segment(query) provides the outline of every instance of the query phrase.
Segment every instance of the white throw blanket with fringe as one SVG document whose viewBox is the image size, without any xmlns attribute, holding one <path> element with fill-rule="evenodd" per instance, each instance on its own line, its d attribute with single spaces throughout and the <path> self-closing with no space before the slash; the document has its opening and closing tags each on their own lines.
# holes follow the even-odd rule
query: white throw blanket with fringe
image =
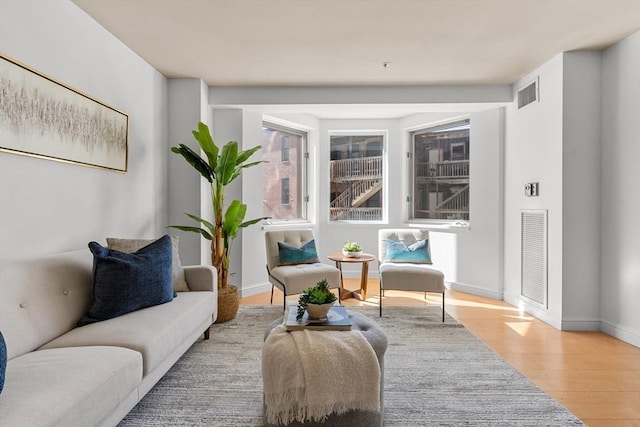
<svg viewBox="0 0 640 427">
<path fill-rule="evenodd" d="M 331 413 L 342 414 L 351 410 L 380 411 L 380 369 L 376 355 L 372 347 L 359 331 L 326 331 L 304 330 L 288 332 L 285 325 L 278 325 L 271 333 L 263 346 L 262 369 L 267 422 L 273 424 L 288 424 L 294 421 L 304 422 L 308 420 L 319 422 L 325 420 Z"/>
</svg>

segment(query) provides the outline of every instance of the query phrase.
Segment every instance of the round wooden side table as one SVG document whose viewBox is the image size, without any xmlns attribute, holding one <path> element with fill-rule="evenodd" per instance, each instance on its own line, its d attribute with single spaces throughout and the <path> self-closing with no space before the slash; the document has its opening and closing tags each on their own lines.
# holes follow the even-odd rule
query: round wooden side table
<svg viewBox="0 0 640 427">
<path fill-rule="evenodd" d="M 368 274 L 368 267 L 370 262 L 377 259 L 374 255 L 363 252 L 359 258 L 349 257 L 344 256 L 341 251 L 329 255 L 327 258 L 335 262 L 336 266 L 340 271 L 341 277 L 341 284 L 340 293 L 341 299 L 354 298 L 361 300 L 365 300 L 366 298 Z M 361 263 L 361 278 L 360 289 L 351 291 L 344 288 L 342 274 L 342 263 Z"/>
</svg>

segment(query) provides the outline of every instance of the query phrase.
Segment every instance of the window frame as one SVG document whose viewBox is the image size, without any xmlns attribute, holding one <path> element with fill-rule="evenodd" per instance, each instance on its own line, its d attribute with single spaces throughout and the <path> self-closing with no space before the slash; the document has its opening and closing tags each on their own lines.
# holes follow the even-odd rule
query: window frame
<svg viewBox="0 0 640 427">
<path fill-rule="evenodd" d="M 303 127 L 298 128 L 293 124 L 284 124 L 275 118 L 264 116 L 262 122 L 262 127 L 276 131 L 281 131 L 300 136 L 301 138 L 300 179 L 300 202 L 301 206 L 299 218 L 276 218 L 270 217 L 266 224 L 271 225 L 277 225 L 297 223 L 306 223 L 310 222 L 310 210 L 309 206 L 310 202 L 309 189 L 309 130 Z M 281 193 L 278 202 L 280 206 L 287 206 L 291 205 L 291 195 L 288 204 L 282 204 L 282 179 L 281 177 L 279 188 Z M 280 151 L 280 163 L 284 164 L 291 163 L 291 158 L 287 156 L 287 160 L 283 160 L 282 145 Z M 289 183 L 289 196 L 291 193 L 291 183 Z M 289 141 L 287 152 L 289 155 L 290 145 Z M 265 200 L 263 192 L 263 203 L 266 203 L 266 198 Z"/>
<path fill-rule="evenodd" d="M 464 219 L 448 218 L 449 219 L 426 218 L 419 218 L 415 216 L 416 192 L 416 156 L 415 147 L 416 143 L 415 138 L 418 135 L 451 129 L 452 130 L 458 127 L 467 126 L 469 130 L 468 146 L 465 150 L 466 158 L 468 162 L 467 171 L 467 185 L 469 185 L 469 196 L 471 189 L 471 180 L 470 171 L 472 155 L 471 142 L 471 123 L 469 115 L 437 123 L 422 125 L 409 130 L 407 159 L 408 163 L 408 190 L 407 198 L 408 202 L 407 219 L 408 223 L 425 224 L 431 224 L 437 226 L 456 226 L 469 227 L 472 215 L 470 203 L 467 210 L 468 218 Z M 450 150 L 454 149 L 450 145 Z M 452 145 L 458 144 L 454 142 Z M 452 155 L 453 151 L 449 153 Z"/>
<path fill-rule="evenodd" d="M 333 225 L 340 224 L 386 224 L 388 220 L 388 155 L 387 151 L 388 143 L 388 130 L 384 129 L 364 130 L 350 130 L 341 129 L 339 130 L 328 130 L 328 141 L 327 148 L 328 152 L 329 170 L 327 178 L 327 197 L 326 201 L 327 217 L 326 219 L 328 223 Z M 377 136 L 381 137 L 381 148 L 380 146 L 382 190 L 380 190 L 381 210 L 379 219 L 332 219 L 331 208 L 331 193 L 332 178 L 331 173 L 331 154 L 332 146 L 331 142 L 333 137 L 344 137 L 347 136 L 360 137 L 373 136 Z M 358 152 L 367 152 L 359 147 Z"/>
</svg>

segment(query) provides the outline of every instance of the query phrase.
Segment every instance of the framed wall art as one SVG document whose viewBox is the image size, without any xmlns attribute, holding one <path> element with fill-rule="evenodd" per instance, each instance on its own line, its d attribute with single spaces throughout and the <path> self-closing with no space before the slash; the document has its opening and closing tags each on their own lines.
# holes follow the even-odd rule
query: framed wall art
<svg viewBox="0 0 640 427">
<path fill-rule="evenodd" d="M 10 58 L 0 54 L 0 151 L 107 169 L 122 172 L 127 172 L 128 156 L 128 115 L 102 102 Z"/>
</svg>

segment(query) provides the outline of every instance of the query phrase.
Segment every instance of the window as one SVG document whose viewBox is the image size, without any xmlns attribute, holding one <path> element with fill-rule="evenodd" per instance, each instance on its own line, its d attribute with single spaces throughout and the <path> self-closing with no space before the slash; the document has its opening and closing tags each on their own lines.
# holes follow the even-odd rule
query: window
<svg viewBox="0 0 640 427">
<path fill-rule="evenodd" d="M 262 159 L 266 163 L 262 163 L 263 215 L 271 218 L 275 221 L 306 220 L 307 216 L 306 164 L 307 138 L 306 132 L 299 130 L 270 123 L 263 122 Z"/>
<path fill-rule="evenodd" d="M 360 133 L 356 134 L 337 133 L 330 135 L 330 221 L 379 221 L 383 219 L 383 149 L 384 135 L 379 133 L 367 134 Z"/>
<path fill-rule="evenodd" d="M 288 178 L 282 178 L 281 183 L 281 204 L 284 205 L 289 205 L 291 200 L 290 197 L 290 193 L 289 184 L 290 179 Z"/>
<path fill-rule="evenodd" d="M 470 189 L 469 170 L 469 140 L 470 128 L 469 119 L 435 127 L 427 128 L 412 132 L 413 186 L 412 211 L 412 219 L 447 220 L 469 220 L 469 193 Z"/>
<path fill-rule="evenodd" d="M 281 159 L 284 163 L 285 162 L 289 161 L 289 149 L 290 151 L 289 135 L 283 135 L 281 139 Z"/>
</svg>

